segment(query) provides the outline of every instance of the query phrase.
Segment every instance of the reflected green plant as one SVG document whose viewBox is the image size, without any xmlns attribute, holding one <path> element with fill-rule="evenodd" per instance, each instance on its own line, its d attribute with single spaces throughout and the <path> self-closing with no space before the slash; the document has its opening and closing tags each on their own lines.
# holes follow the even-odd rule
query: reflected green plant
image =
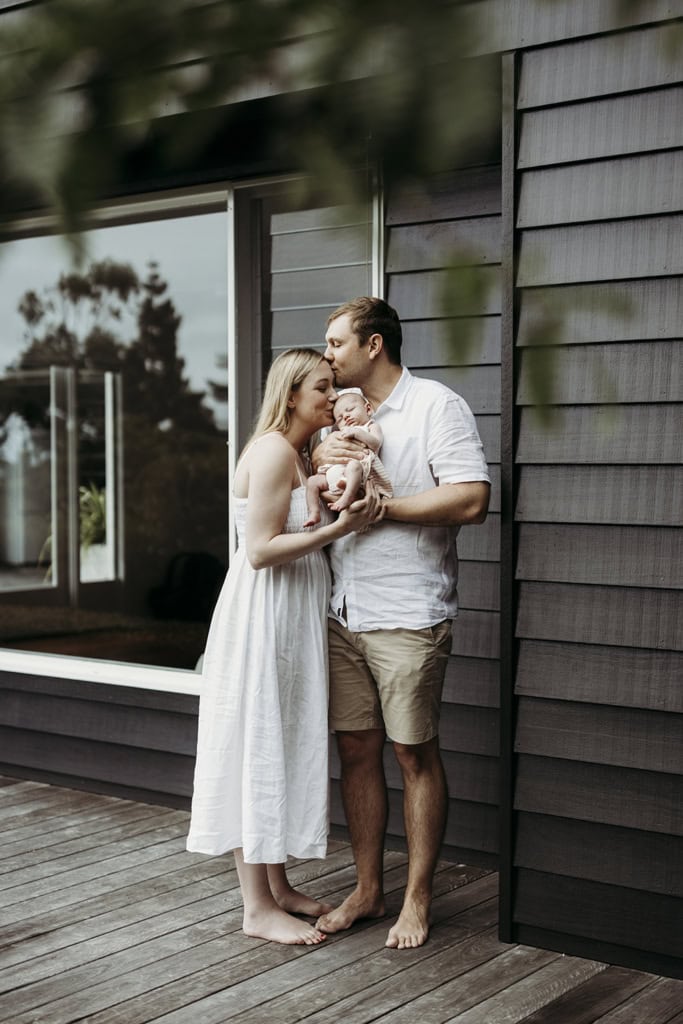
<svg viewBox="0 0 683 1024">
<path fill-rule="evenodd" d="M 79 506 L 80 540 L 81 547 L 86 550 L 96 544 L 104 543 L 106 539 L 106 493 L 104 488 L 99 488 L 91 482 L 86 486 L 82 484 L 79 488 Z"/>
</svg>

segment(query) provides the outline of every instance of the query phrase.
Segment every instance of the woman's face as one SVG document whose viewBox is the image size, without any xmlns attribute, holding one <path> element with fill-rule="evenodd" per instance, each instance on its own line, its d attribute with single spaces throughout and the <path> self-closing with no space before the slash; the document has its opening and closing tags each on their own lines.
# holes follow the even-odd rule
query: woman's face
<svg viewBox="0 0 683 1024">
<path fill-rule="evenodd" d="M 337 395 L 334 389 L 334 376 L 329 364 L 321 358 L 320 364 L 304 378 L 298 390 L 292 393 L 290 401 L 298 417 L 309 427 L 312 433 L 326 426 L 331 426 L 334 422 L 333 410 Z"/>
</svg>

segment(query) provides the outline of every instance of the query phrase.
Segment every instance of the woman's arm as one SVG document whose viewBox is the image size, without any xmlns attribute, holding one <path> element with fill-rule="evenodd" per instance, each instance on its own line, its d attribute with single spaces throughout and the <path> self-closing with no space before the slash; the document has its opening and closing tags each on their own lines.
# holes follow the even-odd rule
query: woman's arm
<svg viewBox="0 0 683 1024">
<path fill-rule="evenodd" d="M 292 483 L 296 476 L 296 454 L 287 441 L 275 434 L 254 445 L 248 454 L 248 500 L 246 530 L 246 551 L 249 562 L 256 569 L 284 564 L 320 548 L 349 533 L 363 528 L 382 517 L 383 512 L 378 501 L 372 496 L 362 499 L 340 514 L 336 521 L 307 532 L 283 534 L 291 499 Z"/>
</svg>

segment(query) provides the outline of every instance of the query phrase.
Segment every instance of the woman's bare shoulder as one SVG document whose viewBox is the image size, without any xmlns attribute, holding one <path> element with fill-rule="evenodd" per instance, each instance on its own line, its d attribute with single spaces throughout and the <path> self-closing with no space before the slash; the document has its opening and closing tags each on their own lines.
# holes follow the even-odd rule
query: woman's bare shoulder
<svg viewBox="0 0 683 1024">
<path fill-rule="evenodd" d="M 296 462 L 296 452 L 292 446 L 282 434 L 271 432 L 257 438 L 248 445 L 240 459 L 239 468 L 248 473 L 262 470 L 271 471 L 276 467 L 280 472 L 289 473 Z"/>
</svg>

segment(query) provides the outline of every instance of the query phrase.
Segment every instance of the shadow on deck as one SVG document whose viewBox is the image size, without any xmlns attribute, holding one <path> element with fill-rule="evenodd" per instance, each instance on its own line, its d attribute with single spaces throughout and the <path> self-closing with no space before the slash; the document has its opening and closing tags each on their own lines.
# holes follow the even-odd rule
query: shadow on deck
<svg viewBox="0 0 683 1024">
<path fill-rule="evenodd" d="M 383 947 L 388 924 L 398 911 L 406 875 L 406 855 L 388 851 L 385 856 L 388 917 L 381 921 L 366 921 L 316 947 L 285 947 L 242 935 L 240 894 L 231 856 L 210 858 L 184 851 L 188 813 L 9 778 L 0 782 L 0 931 L 0 1020 L 18 1024 L 85 1022 L 89 1024 L 143 1024 L 208 1024 L 235 1019 L 240 1024 L 288 1024 L 293 1021 L 401 1024 L 517 1024 L 675 1024 L 683 1023 L 683 982 L 497 941 L 497 875 L 477 868 L 441 862 L 436 878 L 432 933 L 425 947 L 399 952 Z M 354 875 L 349 845 L 332 840 L 326 861 L 293 862 L 289 877 L 311 895 L 338 903 L 350 889 Z"/>
</svg>

